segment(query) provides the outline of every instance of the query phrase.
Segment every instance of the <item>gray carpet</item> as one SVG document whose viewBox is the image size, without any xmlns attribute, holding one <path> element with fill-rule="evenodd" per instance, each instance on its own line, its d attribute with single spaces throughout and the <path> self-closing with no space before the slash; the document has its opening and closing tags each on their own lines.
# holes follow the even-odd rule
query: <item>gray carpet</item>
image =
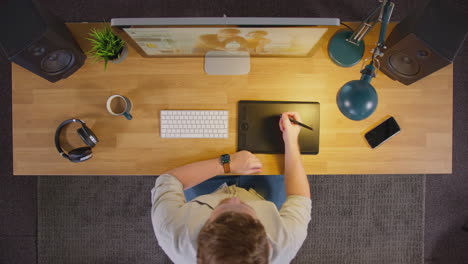
<svg viewBox="0 0 468 264">
<path fill-rule="evenodd" d="M 150 192 L 156 177 L 104 177 L 100 176 L 80 177 L 72 177 L 40 177 L 38 184 L 38 263 L 65 263 L 70 264 L 97 263 L 101 264 L 158 263 L 171 263 L 157 243 L 153 231 L 150 218 Z"/>
<path fill-rule="evenodd" d="M 312 219 L 309 225 L 308 237 L 293 263 L 325 263 L 329 264 L 344 263 L 368 264 L 383 263 L 395 264 L 412 263 L 422 263 L 423 250 L 424 208 L 424 186 L 425 176 L 417 175 L 338 175 L 333 176 L 309 176 L 312 194 Z"/>
<path fill-rule="evenodd" d="M 424 176 L 358 175 L 344 175 L 342 176 L 309 176 L 312 189 L 313 204 L 312 217 L 307 240 L 293 263 L 422 263 L 423 245 L 423 228 Z M 153 233 L 150 218 L 150 192 L 156 177 L 71 177 L 40 177 L 38 185 L 38 264 L 53 263 L 170 263 L 168 259 L 158 245 Z"/>
</svg>

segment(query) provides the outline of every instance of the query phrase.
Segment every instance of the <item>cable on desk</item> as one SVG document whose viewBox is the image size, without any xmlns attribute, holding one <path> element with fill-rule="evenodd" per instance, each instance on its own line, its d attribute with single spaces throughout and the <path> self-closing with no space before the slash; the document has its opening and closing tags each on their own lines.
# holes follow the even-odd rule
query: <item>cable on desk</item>
<svg viewBox="0 0 468 264">
<path fill-rule="evenodd" d="M 340 22 L 340 24 L 345 26 L 346 27 L 351 31 L 354 32 L 354 31 L 351 27 L 346 24 L 342 22 Z"/>
</svg>

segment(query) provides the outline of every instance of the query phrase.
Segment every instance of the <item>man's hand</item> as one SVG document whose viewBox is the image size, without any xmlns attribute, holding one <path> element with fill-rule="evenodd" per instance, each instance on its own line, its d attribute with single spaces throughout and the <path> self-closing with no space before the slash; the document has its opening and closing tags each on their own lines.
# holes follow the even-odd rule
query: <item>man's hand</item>
<svg viewBox="0 0 468 264">
<path fill-rule="evenodd" d="M 301 129 L 301 126 L 298 125 L 293 123 L 288 119 L 291 118 L 299 122 L 302 122 L 301 118 L 297 112 L 284 112 L 286 113 L 282 113 L 279 123 L 280 130 L 282 131 L 283 135 L 283 139 L 285 144 L 297 144 L 298 142 L 298 136 Z"/>
<path fill-rule="evenodd" d="M 245 175 L 257 173 L 261 172 L 262 165 L 260 161 L 255 155 L 248 151 L 243 150 L 235 153 L 231 155 L 231 172 L 235 174 L 240 174 Z"/>
</svg>

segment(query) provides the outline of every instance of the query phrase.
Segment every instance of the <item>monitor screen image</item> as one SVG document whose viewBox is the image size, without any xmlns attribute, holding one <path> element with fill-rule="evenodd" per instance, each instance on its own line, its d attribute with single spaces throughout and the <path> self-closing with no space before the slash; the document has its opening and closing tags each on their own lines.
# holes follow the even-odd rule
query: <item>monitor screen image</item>
<svg viewBox="0 0 468 264">
<path fill-rule="evenodd" d="M 315 46 L 328 30 L 328 26 L 339 26 L 339 19 L 335 18 L 282 18 L 260 17 L 219 17 L 191 18 L 113 18 L 110 25 L 144 57 L 187 57 L 204 56 L 210 51 L 219 51 L 234 52 L 239 51 L 246 52 L 251 56 L 275 56 L 300 57 L 312 55 Z"/>
<path fill-rule="evenodd" d="M 295 27 L 285 28 L 251 27 L 247 28 L 243 27 L 222 27 L 204 28 L 196 27 L 176 28 L 172 27 L 166 28 L 139 28 L 132 27 L 128 28 L 122 28 L 125 32 L 144 53 L 148 56 L 204 56 L 207 51 L 248 51 L 251 56 L 307 56 L 315 45 L 328 30 L 324 27 Z"/>
</svg>

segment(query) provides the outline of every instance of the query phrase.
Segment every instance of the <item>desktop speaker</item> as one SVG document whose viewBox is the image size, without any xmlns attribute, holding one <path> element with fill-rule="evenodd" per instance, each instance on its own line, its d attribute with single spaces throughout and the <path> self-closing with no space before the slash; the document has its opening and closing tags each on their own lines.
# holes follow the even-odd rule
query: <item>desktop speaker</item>
<svg viewBox="0 0 468 264">
<path fill-rule="evenodd" d="M 463 14 L 457 8 L 446 1 L 436 0 L 432 0 L 426 4 L 423 8 L 416 10 L 397 25 L 386 40 L 385 45 L 387 48 L 381 61 L 380 70 L 389 77 L 406 85 L 411 84 L 453 62 L 454 59 L 462 46 L 468 30 L 468 25 L 467 14 Z"/>
<path fill-rule="evenodd" d="M 0 30 L 0 51 L 7 59 L 48 80 L 54 82 L 67 77 L 76 71 L 83 65 L 86 58 L 68 30 L 63 21 L 35 2 L 30 0 L 8 0 L 0 2 L 0 24 L 2 27 Z"/>
</svg>

